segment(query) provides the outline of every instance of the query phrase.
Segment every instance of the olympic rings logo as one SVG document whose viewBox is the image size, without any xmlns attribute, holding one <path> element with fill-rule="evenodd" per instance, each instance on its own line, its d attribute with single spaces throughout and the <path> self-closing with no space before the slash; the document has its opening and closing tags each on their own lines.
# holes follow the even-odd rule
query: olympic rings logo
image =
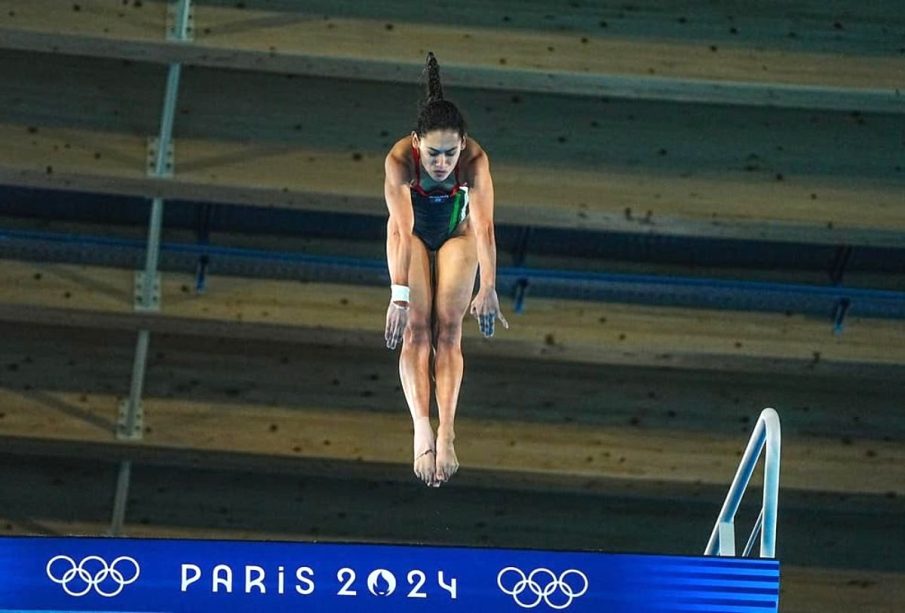
<svg viewBox="0 0 905 613">
<path fill-rule="evenodd" d="M 105 597 L 115 597 L 128 585 L 136 581 L 141 573 L 137 560 L 126 556 L 117 557 L 109 566 L 103 558 L 94 555 L 86 557 L 77 564 L 73 558 L 63 555 L 57 555 L 46 564 L 46 574 L 50 580 L 61 585 L 66 594 L 75 597 L 86 596 L 92 589 L 99 595 Z M 125 578 L 128 571 L 129 577 Z"/>
<path fill-rule="evenodd" d="M 560 610 L 568 608 L 574 600 L 587 592 L 589 585 L 586 575 L 580 571 L 573 569 L 566 570 L 558 576 L 551 570 L 544 568 L 536 569 L 526 576 L 523 571 L 515 567 L 505 567 L 498 575 L 497 582 L 500 589 L 506 594 L 511 595 L 516 603 L 522 608 L 529 609 L 536 607 L 543 601 L 552 609 Z M 543 588 L 541 582 L 546 584 Z"/>
</svg>

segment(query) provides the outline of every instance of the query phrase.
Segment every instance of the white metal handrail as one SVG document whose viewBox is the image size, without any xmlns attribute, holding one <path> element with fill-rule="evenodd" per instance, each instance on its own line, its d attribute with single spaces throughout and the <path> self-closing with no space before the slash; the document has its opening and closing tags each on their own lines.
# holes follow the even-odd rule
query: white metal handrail
<svg viewBox="0 0 905 613">
<path fill-rule="evenodd" d="M 745 548 L 743 555 L 747 556 L 753 547 L 754 542 L 760 532 L 760 558 L 775 558 L 775 550 L 781 437 L 779 416 L 773 408 L 765 408 L 759 418 L 750 439 L 705 550 L 704 555 L 735 556 L 734 518 L 761 453 L 766 446 L 762 508 Z"/>
</svg>

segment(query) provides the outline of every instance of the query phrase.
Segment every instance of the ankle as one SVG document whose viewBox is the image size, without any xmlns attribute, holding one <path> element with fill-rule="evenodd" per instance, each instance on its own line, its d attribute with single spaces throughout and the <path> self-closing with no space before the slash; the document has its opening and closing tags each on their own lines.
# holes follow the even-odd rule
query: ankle
<svg viewBox="0 0 905 613">
<path fill-rule="evenodd" d="M 437 430 L 437 434 L 438 438 L 442 438 L 446 439 L 451 440 L 455 439 L 455 434 L 454 425 L 451 423 L 440 423 Z"/>
</svg>

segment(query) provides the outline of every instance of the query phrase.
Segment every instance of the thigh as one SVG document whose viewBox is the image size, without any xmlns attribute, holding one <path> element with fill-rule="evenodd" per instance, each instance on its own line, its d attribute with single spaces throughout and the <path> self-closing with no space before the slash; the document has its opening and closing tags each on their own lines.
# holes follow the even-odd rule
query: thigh
<svg viewBox="0 0 905 613">
<path fill-rule="evenodd" d="M 437 252 L 437 286 L 435 298 L 435 310 L 439 324 L 459 323 L 469 307 L 473 294 L 478 264 L 477 257 L 476 238 L 469 228 L 461 235 L 448 239 Z"/>
<path fill-rule="evenodd" d="M 409 326 L 422 326 L 426 328 L 430 326 L 433 298 L 430 257 L 426 247 L 420 239 L 413 237 L 411 243 L 411 248 L 409 269 L 410 307 L 408 321 Z"/>
</svg>

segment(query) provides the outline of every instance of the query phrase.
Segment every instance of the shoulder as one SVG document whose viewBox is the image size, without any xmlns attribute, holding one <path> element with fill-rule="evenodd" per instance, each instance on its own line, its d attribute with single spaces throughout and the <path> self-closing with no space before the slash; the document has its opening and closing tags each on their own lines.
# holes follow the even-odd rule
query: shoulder
<svg viewBox="0 0 905 613">
<path fill-rule="evenodd" d="M 476 186 L 490 178 L 490 169 L 489 156 L 477 141 L 469 137 L 466 139 L 466 147 L 462 154 L 462 168 L 464 171 L 464 176 L 469 186 Z"/>
<path fill-rule="evenodd" d="M 406 136 L 397 141 L 390 149 L 385 159 L 385 168 L 387 180 L 402 183 L 408 183 L 413 177 L 412 143 L 411 136 Z"/>
</svg>

